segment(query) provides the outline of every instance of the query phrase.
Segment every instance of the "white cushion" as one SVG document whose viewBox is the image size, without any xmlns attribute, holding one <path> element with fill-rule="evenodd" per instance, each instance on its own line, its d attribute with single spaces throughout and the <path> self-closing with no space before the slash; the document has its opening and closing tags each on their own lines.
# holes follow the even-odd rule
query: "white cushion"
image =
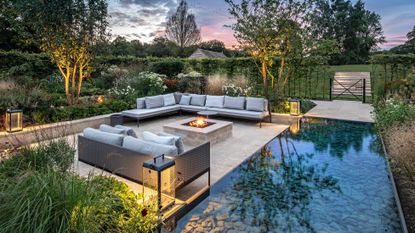
<svg viewBox="0 0 415 233">
<path fill-rule="evenodd" d="M 264 98 L 247 97 L 246 100 L 246 110 L 250 111 L 263 112 L 265 109 L 265 103 Z"/>
<path fill-rule="evenodd" d="M 191 97 L 191 96 L 182 95 L 179 103 L 181 105 L 190 105 Z"/>
<path fill-rule="evenodd" d="M 178 154 L 182 154 L 184 151 L 184 145 L 183 140 L 181 136 L 170 134 L 165 132 L 161 132 L 157 135 L 162 136 L 170 136 L 174 138 L 175 140 L 175 146 L 177 147 L 178 153 Z"/>
<path fill-rule="evenodd" d="M 145 109 L 146 107 L 145 102 L 145 98 L 137 98 L 136 102 L 137 104 L 137 109 Z"/>
<path fill-rule="evenodd" d="M 122 135 L 126 134 L 126 130 L 124 129 L 116 128 L 105 124 L 101 124 L 99 128 L 100 131 L 111 133 L 118 134 L 124 134 Z"/>
<path fill-rule="evenodd" d="M 167 156 L 174 156 L 178 155 L 176 146 L 172 146 L 154 143 L 129 136 L 128 136 L 124 138 L 124 140 L 122 146 L 123 147 L 130 150 L 143 154 L 156 156 L 163 155 L 163 154 Z"/>
<path fill-rule="evenodd" d="M 197 106 L 205 106 L 206 95 L 202 95 L 190 94 L 191 98 L 190 105 Z"/>
<path fill-rule="evenodd" d="M 176 103 L 175 97 L 174 94 L 165 94 L 164 96 L 163 94 L 164 106 L 168 106 L 175 105 Z"/>
<path fill-rule="evenodd" d="M 83 130 L 84 137 L 96 141 L 108 144 L 120 146 L 122 145 L 124 137 L 124 135 L 116 134 L 105 132 L 103 132 L 99 130 L 91 128 L 87 128 Z"/>
<path fill-rule="evenodd" d="M 143 138 L 145 141 L 149 141 L 160 144 L 169 145 L 175 145 L 175 138 L 171 136 L 160 136 L 150 132 L 146 131 L 144 131 L 143 134 Z"/>
<path fill-rule="evenodd" d="M 125 135 L 130 136 L 137 138 L 135 131 L 130 127 L 129 127 L 122 125 L 115 125 L 114 127 L 116 128 L 125 130 Z"/>
<path fill-rule="evenodd" d="M 164 106 L 164 101 L 163 96 L 160 95 L 158 96 L 145 97 L 145 104 L 147 109 L 150 109 L 162 107 Z"/>
<path fill-rule="evenodd" d="M 224 96 L 217 96 L 207 95 L 206 103 L 205 106 L 208 107 L 223 108 L 224 102 Z"/>
</svg>

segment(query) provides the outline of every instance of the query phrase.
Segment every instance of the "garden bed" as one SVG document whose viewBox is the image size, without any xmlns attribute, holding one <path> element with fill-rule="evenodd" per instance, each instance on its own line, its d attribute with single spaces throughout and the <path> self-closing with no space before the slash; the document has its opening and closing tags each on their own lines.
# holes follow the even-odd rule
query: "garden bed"
<svg viewBox="0 0 415 233">
<path fill-rule="evenodd" d="M 392 170 L 405 218 L 408 230 L 408 232 L 415 232 L 415 153 L 414 155 L 415 147 L 415 141 L 411 140 L 415 138 L 415 120 L 414 120 L 396 125 L 385 130 L 382 134 L 388 155 L 390 156 Z"/>
</svg>

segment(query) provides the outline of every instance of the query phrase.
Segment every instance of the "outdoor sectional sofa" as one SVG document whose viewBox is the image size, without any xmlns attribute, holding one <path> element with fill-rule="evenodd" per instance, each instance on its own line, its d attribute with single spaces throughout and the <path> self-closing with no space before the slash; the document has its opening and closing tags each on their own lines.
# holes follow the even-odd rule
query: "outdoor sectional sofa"
<svg viewBox="0 0 415 233">
<path fill-rule="evenodd" d="M 229 117 L 241 119 L 255 120 L 260 122 L 260 127 L 263 120 L 268 117 L 271 123 L 271 117 L 268 108 L 268 100 L 263 98 L 247 97 L 216 96 L 210 95 L 183 94 L 177 92 L 169 94 L 139 98 L 137 100 L 137 109 L 127 110 L 122 112 L 123 116 L 136 119 L 138 126 L 139 120 L 177 112 L 187 112 L 212 111 L 217 112 L 219 116 Z"/>
<path fill-rule="evenodd" d="M 95 129 L 88 128 L 84 130 L 84 135 L 78 135 L 78 160 L 136 182 L 141 183 L 143 182 L 142 172 L 143 168 L 143 162 L 153 159 L 155 155 L 140 153 L 130 148 L 125 148 L 125 140 L 132 140 L 133 136 L 119 135 L 100 131 Z M 189 149 L 177 155 L 171 156 L 167 156 L 175 161 L 175 169 L 178 180 L 176 189 L 180 189 L 206 173 L 208 174 L 208 186 L 210 186 L 210 142 L 206 142 L 198 146 Z"/>
</svg>

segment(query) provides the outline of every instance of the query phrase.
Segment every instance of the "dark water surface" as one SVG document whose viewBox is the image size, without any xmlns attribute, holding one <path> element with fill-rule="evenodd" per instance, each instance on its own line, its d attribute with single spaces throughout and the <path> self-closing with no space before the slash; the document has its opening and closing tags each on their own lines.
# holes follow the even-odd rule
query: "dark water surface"
<svg viewBox="0 0 415 233">
<path fill-rule="evenodd" d="M 356 233 L 362 232 L 367 233 L 402 232 L 385 159 L 379 139 L 370 124 L 310 118 L 303 118 L 300 131 L 296 132 L 295 127 L 272 140 L 256 154 L 218 182 L 212 187 L 210 196 L 180 220 L 177 225 L 176 232 L 247 232 L 316 232 L 339 233 L 347 232 Z"/>
</svg>

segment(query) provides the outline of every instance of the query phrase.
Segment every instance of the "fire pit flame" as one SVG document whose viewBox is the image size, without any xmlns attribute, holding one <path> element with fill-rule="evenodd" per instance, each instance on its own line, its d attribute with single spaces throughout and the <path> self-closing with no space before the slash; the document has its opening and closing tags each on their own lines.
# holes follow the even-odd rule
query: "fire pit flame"
<svg viewBox="0 0 415 233">
<path fill-rule="evenodd" d="M 193 127 L 202 128 L 206 127 L 208 124 L 208 123 L 202 116 L 198 116 L 196 120 L 189 122 L 189 126 Z"/>
</svg>

